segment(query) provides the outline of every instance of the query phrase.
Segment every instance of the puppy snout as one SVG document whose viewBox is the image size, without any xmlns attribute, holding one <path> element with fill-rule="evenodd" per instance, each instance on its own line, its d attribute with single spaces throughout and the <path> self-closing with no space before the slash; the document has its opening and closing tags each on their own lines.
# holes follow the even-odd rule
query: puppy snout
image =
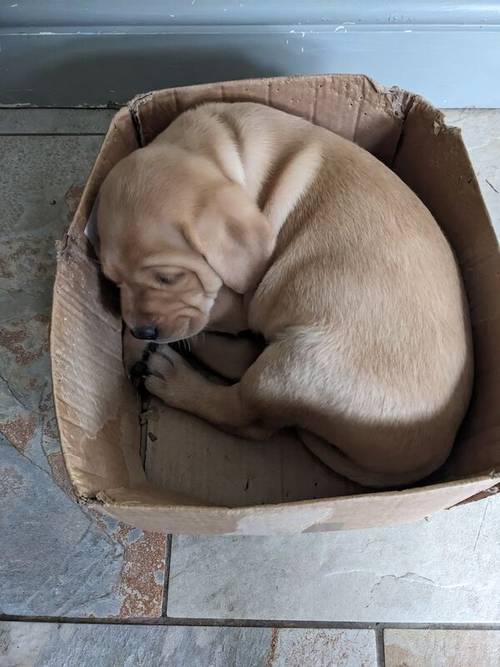
<svg viewBox="0 0 500 667">
<path fill-rule="evenodd" d="M 143 326 L 134 327 L 131 331 L 132 335 L 136 338 L 144 340 L 156 340 L 158 337 L 158 330 L 156 326 L 152 325 L 147 325 Z"/>
</svg>

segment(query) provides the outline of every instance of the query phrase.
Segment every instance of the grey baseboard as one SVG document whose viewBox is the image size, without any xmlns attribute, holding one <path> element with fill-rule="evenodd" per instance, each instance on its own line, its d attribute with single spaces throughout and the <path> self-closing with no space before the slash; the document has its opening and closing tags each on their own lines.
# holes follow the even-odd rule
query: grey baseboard
<svg viewBox="0 0 500 667">
<path fill-rule="evenodd" d="M 396 85 L 419 93 L 439 107 L 500 107 L 500 3 L 407 2 L 331 2 L 316 0 L 309 3 L 264 1 L 149 0 L 139 5 L 115 0 L 66 3 L 62 12 L 60 2 L 10 1 L 0 7 L 0 105 L 91 107 L 122 104 L 139 92 L 165 87 L 260 76 L 338 72 L 365 73 L 384 85 Z"/>
</svg>

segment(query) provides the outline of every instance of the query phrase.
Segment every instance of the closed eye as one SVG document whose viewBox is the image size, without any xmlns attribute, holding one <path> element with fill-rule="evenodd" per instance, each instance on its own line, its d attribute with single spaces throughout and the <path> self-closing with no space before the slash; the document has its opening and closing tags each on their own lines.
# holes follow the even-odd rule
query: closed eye
<svg viewBox="0 0 500 667">
<path fill-rule="evenodd" d="M 155 276 L 156 281 L 161 285 L 170 285 L 174 284 L 180 280 L 185 274 L 182 272 L 174 274 L 163 274 L 157 273 Z"/>
</svg>

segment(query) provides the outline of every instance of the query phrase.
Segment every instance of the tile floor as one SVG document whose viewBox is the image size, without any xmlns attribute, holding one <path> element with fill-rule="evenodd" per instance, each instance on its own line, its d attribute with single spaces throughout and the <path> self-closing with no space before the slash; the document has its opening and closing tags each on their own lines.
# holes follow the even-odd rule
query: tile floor
<svg viewBox="0 0 500 667">
<path fill-rule="evenodd" d="M 424 666 L 492 667 L 500 664 L 500 494 L 479 502 L 450 510 L 414 525 L 342 533 L 301 535 L 293 538 L 178 537 L 169 542 L 165 536 L 137 531 L 117 522 L 92 516 L 84 507 L 74 504 L 65 474 L 52 410 L 48 348 L 51 292 L 55 263 L 54 240 L 63 236 L 113 111 L 101 110 L 4 110 L 0 110 L 0 240 L 0 667 L 79 665 L 200 665 L 205 666 L 315 665 L 411 667 Z M 448 123 L 461 126 L 496 228 L 500 235 L 500 110 L 459 110 L 447 112 Z"/>
</svg>

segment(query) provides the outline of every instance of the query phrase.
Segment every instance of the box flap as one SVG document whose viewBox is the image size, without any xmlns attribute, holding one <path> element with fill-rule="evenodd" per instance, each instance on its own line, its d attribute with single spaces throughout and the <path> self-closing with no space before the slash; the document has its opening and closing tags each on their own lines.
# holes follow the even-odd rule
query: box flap
<svg viewBox="0 0 500 667">
<path fill-rule="evenodd" d="M 407 116 L 401 141 L 394 164 L 395 170 L 426 204 L 438 222 L 455 252 L 462 274 L 469 303 L 474 347 L 475 374 L 473 395 L 469 411 L 443 474 L 448 478 L 470 475 L 494 468 L 500 469 L 500 259 L 497 240 L 469 158 L 458 129 L 446 127 L 442 114 L 421 99 L 416 99 Z"/>
<path fill-rule="evenodd" d="M 103 504 L 96 507 L 107 514 L 143 529 L 178 534 L 250 534 L 254 535 L 289 534 L 365 528 L 420 520 L 436 511 L 448 508 L 471 496 L 495 485 L 497 480 L 493 476 L 486 475 L 473 479 L 441 484 L 398 492 L 386 492 L 330 499 L 238 508 L 211 507 L 172 503 L 161 493 L 150 490 L 115 489 L 104 492 L 99 497 Z"/>
<path fill-rule="evenodd" d="M 379 86 L 365 75 L 320 75 L 308 77 L 279 77 L 209 84 L 157 91 L 137 96 L 129 105 L 141 144 L 146 145 L 162 131 L 184 110 L 208 101 L 223 101 L 227 102 L 248 101 L 263 103 L 309 120 L 356 142 L 386 163 L 391 163 L 397 147 L 406 111 L 412 103 L 413 95 L 396 88 L 390 90 Z"/>
<path fill-rule="evenodd" d="M 137 147 L 130 116 L 126 109 L 115 116 L 92 171 L 67 236 L 59 249 L 57 272 L 54 289 L 51 334 L 51 352 L 54 398 L 65 464 L 77 494 L 82 497 L 93 497 L 97 491 L 110 485 L 135 485 L 145 478 L 139 455 L 139 403 L 138 396 L 123 372 L 121 335 L 122 329 L 121 319 L 109 291 L 109 286 L 103 286 L 103 279 L 83 231 L 98 190 L 106 174 L 115 163 Z"/>
</svg>

